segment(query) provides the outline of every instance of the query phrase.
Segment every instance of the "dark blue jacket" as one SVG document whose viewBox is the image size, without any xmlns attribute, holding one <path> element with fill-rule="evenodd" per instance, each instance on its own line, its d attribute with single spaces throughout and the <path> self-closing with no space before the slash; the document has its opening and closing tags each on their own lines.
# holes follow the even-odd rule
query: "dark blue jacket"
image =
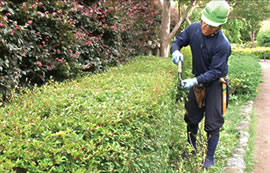
<svg viewBox="0 0 270 173">
<path fill-rule="evenodd" d="M 208 83 L 215 80 L 228 74 L 228 59 L 231 54 L 231 47 L 229 42 L 220 29 L 216 34 L 209 36 L 203 36 L 201 29 L 201 23 L 193 23 L 180 34 L 172 44 L 171 51 L 172 54 L 175 50 L 179 50 L 183 47 L 190 45 L 192 53 L 192 73 L 197 77 L 198 83 Z"/>
</svg>

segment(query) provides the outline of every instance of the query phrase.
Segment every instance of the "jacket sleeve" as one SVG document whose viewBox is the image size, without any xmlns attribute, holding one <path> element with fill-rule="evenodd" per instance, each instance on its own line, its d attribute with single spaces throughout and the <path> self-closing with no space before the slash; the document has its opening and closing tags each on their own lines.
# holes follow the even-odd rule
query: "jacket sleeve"
<svg viewBox="0 0 270 173">
<path fill-rule="evenodd" d="M 209 70 L 202 74 L 197 77 L 198 83 L 208 83 L 213 81 L 219 78 L 226 76 L 228 72 L 228 59 L 231 54 L 231 48 L 229 44 L 223 44 L 223 45 L 219 47 L 212 58 L 211 63 Z"/>
<path fill-rule="evenodd" d="M 171 48 L 171 54 L 176 50 L 180 50 L 181 48 L 186 46 L 189 45 L 189 39 L 190 41 L 189 35 L 191 28 L 191 24 L 190 26 L 177 36 L 175 40 L 173 42 Z"/>
</svg>

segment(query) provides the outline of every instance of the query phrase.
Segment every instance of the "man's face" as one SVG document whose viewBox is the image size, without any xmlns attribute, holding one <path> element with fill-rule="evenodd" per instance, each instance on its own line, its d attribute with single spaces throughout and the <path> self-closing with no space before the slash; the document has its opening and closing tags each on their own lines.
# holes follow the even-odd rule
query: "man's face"
<svg viewBox="0 0 270 173">
<path fill-rule="evenodd" d="M 216 32 L 220 29 L 220 26 L 218 27 L 209 26 L 209 25 L 202 21 L 201 28 L 203 35 L 207 36 L 211 36 L 210 35 L 215 33 Z"/>
</svg>

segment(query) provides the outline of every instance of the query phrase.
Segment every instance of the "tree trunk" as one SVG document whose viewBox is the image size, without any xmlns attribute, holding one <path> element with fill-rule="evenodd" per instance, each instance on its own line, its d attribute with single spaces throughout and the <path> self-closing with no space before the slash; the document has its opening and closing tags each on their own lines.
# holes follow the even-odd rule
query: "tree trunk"
<svg viewBox="0 0 270 173">
<path fill-rule="evenodd" d="M 160 55 L 163 57 L 168 57 L 169 55 L 169 50 L 170 42 L 173 38 L 175 35 L 177 31 L 181 26 L 185 19 L 192 14 L 195 8 L 197 1 L 198 0 L 191 0 L 191 2 L 185 11 L 184 13 L 182 10 L 182 16 L 176 25 L 173 29 L 173 30 L 170 34 L 170 9 L 171 5 L 170 0 L 164 0 L 163 5 L 162 19 L 161 23 L 160 38 Z M 188 14 L 191 8 L 193 8 L 192 9 L 189 15 Z"/>
<path fill-rule="evenodd" d="M 187 8 L 184 13 L 182 11 L 182 16 L 181 18 L 173 29 L 169 36 L 170 41 L 175 35 L 178 30 L 181 26 L 182 24 L 186 19 L 186 18 L 191 16 L 194 11 L 196 6 L 197 0 L 191 0 L 191 2 Z M 188 14 L 191 9 L 191 11 L 189 15 Z"/>
<path fill-rule="evenodd" d="M 170 25 L 170 9 L 171 5 L 170 0 L 164 0 L 163 5 L 163 9 L 162 16 L 160 37 L 161 39 L 160 56 L 163 57 L 168 57 L 169 53 L 169 43 Z"/>
<path fill-rule="evenodd" d="M 256 31 L 253 31 L 249 32 L 249 33 L 251 40 L 252 43 L 251 48 L 255 48 L 255 43 Z"/>
</svg>

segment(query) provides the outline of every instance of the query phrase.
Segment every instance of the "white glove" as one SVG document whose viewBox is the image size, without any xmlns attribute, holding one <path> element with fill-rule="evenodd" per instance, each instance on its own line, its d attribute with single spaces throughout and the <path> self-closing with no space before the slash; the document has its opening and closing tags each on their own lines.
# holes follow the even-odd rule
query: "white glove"
<svg viewBox="0 0 270 173">
<path fill-rule="evenodd" d="M 186 79 L 182 81 L 182 85 L 184 89 L 189 89 L 195 85 L 199 84 L 198 83 L 197 78 L 193 77 L 195 78 L 187 79 Z"/>
<path fill-rule="evenodd" d="M 172 55 L 172 59 L 173 63 L 177 64 L 178 66 L 179 61 L 184 61 L 184 57 L 182 53 L 181 54 L 179 50 L 177 50 L 173 52 Z"/>
</svg>

